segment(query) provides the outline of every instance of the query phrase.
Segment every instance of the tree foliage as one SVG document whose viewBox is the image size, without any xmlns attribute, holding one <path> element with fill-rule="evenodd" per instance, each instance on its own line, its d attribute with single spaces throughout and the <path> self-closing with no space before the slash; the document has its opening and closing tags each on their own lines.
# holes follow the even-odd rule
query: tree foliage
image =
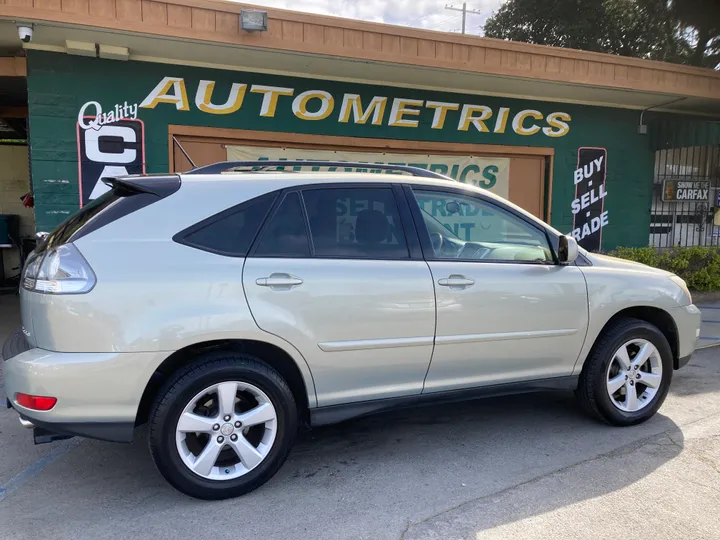
<svg viewBox="0 0 720 540">
<path fill-rule="evenodd" d="M 714 68 L 720 64 L 720 0 L 507 0 L 485 24 L 485 35 L 489 37 L 656 60 L 662 60 Z"/>
</svg>

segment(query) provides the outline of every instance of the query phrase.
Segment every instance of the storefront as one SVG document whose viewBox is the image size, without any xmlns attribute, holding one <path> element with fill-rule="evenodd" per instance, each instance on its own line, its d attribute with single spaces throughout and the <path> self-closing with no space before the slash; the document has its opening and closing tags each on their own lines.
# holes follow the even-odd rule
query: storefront
<svg viewBox="0 0 720 540">
<path fill-rule="evenodd" d="M 557 103 L 447 93 L 220 70 L 82 58 L 30 50 L 28 61 L 32 163 L 38 227 L 50 228 L 106 188 L 98 181 L 101 176 L 143 172 L 184 171 L 192 167 L 181 151 L 185 150 L 196 165 L 239 159 L 323 159 L 408 164 L 423 167 L 496 192 L 564 230 L 574 230 L 586 246 L 598 248 L 604 235 L 604 246 L 646 244 L 650 215 L 632 210 L 649 202 L 652 183 L 653 156 L 646 137 L 636 134 L 636 113 L 622 110 Z M 79 176 L 79 182 L 57 182 Z"/>
<path fill-rule="evenodd" d="M 385 53 L 386 35 L 397 35 L 400 49 L 412 39 L 417 57 L 435 33 L 350 21 L 344 35 L 362 34 L 360 41 L 337 52 L 343 59 L 331 59 L 317 47 L 295 53 L 280 51 L 272 58 L 260 49 L 228 49 L 227 44 L 213 46 L 207 33 L 201 46 L 178 45 L 175 61 L 170 58 L 177 36 L 165 27 L 150 39 L 135 36 L 132 31 L 110 37 L 96 28 L 74 35 L 66 28 L 60 37 L 94 39 L 91 47 L 55 37 L 26 46 L 30 163 L 37 230 L 49 230 L 105 189 L 100 177 L 130 173 L 184 171 L 195 165 L 242 159 L 326 159 L 374 163 L 398 163 L 420 166 L 496 192 L 579 239 L 591 251 L 649 244 L 654 183 L 658 176 L 657 153 L 664 145 L 653 136 L 654 126 L 668 117 L 704 127 L 720 116 L 720 76 L 714 72 L 627 59 L 440 34 L 438 39 L 452 42 L 446 68 L 436 61 L 443 48 L 435 42 L 434 59 L 422 67 L 402 54 L 394 58 L 405 64 L 392 72 L 368 53 L 364 34 L 380 36 L 378 55 Z M 281 47 L 298 16 L 272 11 L 267 44 L 256 40 L 260 47 Z M 530 61 L 526 80 L 491 73 L 491 46 L 501 50 L 498 62 L 519 70 L 523 62 Z M 685 75 L 708 79 L 701 94 L 677 82 Z M 470 66 L 475 42 L 484 48 L 485 66 Z M 538 57 L 545 55 L 542 81 L 528 79 Z M 654 76 L 653 69 L 676 74 L 673 95 L 664 87 L 666 76 Z M 311 21 L 301 21 L 303 44 L 313 35 Z M 483 78 L 469 79 L 459 71 L 447 71 L 457 64 Z M 207 2 L 215 9 L 236 13 L 236 6 Z M 169 25 L 172 4 L 185 4 L 167 1 L 164 22 Z M 328 18 L 320 18 L 325 27 L 323 45 L 328 45 Z M 112 41 L 115 55 L 103 50 L 103 40 Z M 666 104 L 674 94 L 685 108 Z M 711 149 L 720 142 L 711 138 L 700 143 Z M 707 194 L 708 204 L 718 189 L 713 183 Z M 586 83 L 576 82 L 576 71 L 585 73 Z M 550 69 L 553 54 L 558 54 L 557 71 Z M 217 31 L 222 20 L 218 11 L 213 19 Z M 624 69 L 626 89 L 619 84 Z M 718 173 L 709 165 L 707 177 Z M 535 48 L 519 53 L 518 46 Z M 157 56 L 139 53 L 152 49 Z M 604 74 L 607 88 L 600 86 Z"/>
</svg>

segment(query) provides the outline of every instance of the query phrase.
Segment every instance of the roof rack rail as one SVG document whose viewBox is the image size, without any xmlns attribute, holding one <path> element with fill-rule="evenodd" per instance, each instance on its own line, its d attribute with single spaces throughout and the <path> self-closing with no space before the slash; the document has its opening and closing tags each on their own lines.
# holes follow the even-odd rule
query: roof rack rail
<svg viewBox="0 0 720 540">
<path fill-rule="evenodd" d="M 258 161 L 233 161 L 219 162 L 194 169 L 184 174 L 216 174 L 239 168 L 249 168 L 249 172 L 266 170 L 283 166 L 300 167 L 322 167 L 355 168 L 373 170 L 382 170 L 404 172 L 413 176 L 447 180 L 453 180 L 449 177 L 421 168 L 412 166 L 369 163 L 314 160 L 260 160 Z"/>
</svg>

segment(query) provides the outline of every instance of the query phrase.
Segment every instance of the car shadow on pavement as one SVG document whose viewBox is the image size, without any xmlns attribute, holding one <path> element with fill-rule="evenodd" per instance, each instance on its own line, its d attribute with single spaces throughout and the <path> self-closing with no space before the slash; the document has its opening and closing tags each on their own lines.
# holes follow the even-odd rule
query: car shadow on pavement
<svg viewBox="0 0 720 540">
<path fill-rule="evenodd" d="M 691 359 L 690 363 L 679 371 L 675 371 L 670 393 L 681 396 L 690 396 L 699 394 L 716 392 L 720 391 L 720 346 L 716 347 L 710 347 L 696 352 Z"/>
<path fill-rule="evenodd" d="M 311 538 L 315 540 L 347 538 L 398 538 L 409 525 L 472 502 L 551 476 L 557 471 L 590 463 L 599 463 L 616 453 L 626 453 L 631 465 L 624 474 L 609 475 L 604 481 L 589 481 L 534 500 L 523 501 L 512 518 L 519 519 L 616 490 L 637 481 L 680 453 L 684 444 L 681 432 L 669 418 L 659 414 L 645 424 L 631 428 L 614 428 L 594 422 L 579 411 L 570 393 L 553 392 L 409 409 L 375 415 L 302 433 L 288 461 L 270 483 L 239 499 L 216 502 L 196 501 L 173 490 L 154 469 L 145 441 L 146 429 L 138 427 L 135 444 L 125 446 L 86 440 L 56 464 L 5 501 L 4 521 L 34 519 L 34 538 L 47 533 L 56 538 L 100 538 L 110 525 L 118 537 L 132 538 L 167 537 L 167 522 L 176 531 L 192 527 L 199 507 L 217 516 L 240 512 L 248 538 Z M 672 433 L 672 443 L 660 443 L 650 456 L 635 456 L 635 448 L 667 432 Z M 487 525 L 492 527 L 492 512 L 488 512 Z M 45 504 L 36 504 L 39 492 Z"/>
</svg>

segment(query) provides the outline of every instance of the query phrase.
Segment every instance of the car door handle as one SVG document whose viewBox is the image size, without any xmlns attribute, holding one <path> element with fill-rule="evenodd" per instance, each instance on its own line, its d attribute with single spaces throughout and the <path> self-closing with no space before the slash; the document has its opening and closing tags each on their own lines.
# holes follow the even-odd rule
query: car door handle
<svg viewBox="0 0 720 540">
<path fill-rule="evenodd" d="M 256 284 L 259 286 L 269 287 L 281 290 L 289 289 L 303 284 L 303 280 L 297 277 L 284 273 L 272 273 L 269 277 L 265 277 L 256 279 Z"/>
<path fill-rule="evenodd" d="M 462 275 L 452 274 L 446 278 L 442 278 L 438 280 L 438 284 L 442 286 L 446 286 L 452 288 L 463 289 L 471 286 L 475 283 L 473 279 L 467 277 Z"/>
</svg>

